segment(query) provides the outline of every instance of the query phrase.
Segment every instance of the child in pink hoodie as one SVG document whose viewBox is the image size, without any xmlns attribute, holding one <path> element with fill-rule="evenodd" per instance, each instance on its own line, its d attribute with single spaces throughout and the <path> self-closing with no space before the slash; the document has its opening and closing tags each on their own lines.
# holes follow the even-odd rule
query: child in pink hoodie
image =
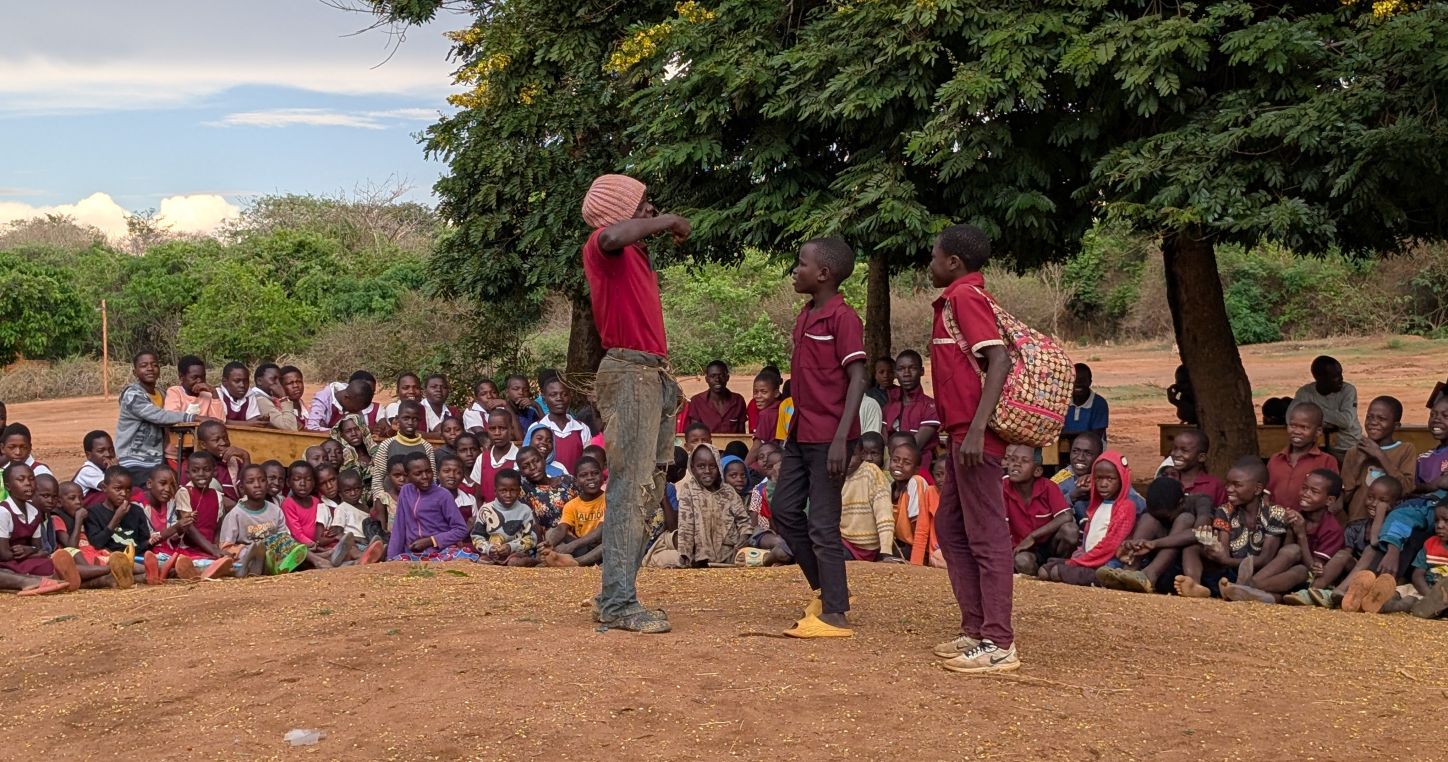
<svg viewBox="0 0 1448 762">
<path fill-rule="evenodd" d="M 1128 497 L 1131 487 L 1131 475 L 1124 456 L 1120 452 L 1108 450 L 1096 459 L 1091 470 L 1092 489 L 1080 546 L 1068 559 L 1051 559 L 1038 572 L 1039 578 L 1087 587 L 1096 583 L 1095 570 L 1113 560 L 1120 544 L 1131 536 L 1136 520 L 1136 507 Z"/>
</svg>

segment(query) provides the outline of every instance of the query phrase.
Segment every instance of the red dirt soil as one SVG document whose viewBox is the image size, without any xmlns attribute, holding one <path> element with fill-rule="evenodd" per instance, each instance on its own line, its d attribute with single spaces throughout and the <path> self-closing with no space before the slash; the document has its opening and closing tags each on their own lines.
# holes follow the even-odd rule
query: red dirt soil
<svg viewBox="0 0 1448 762">
<path fill-rule="evenodd" d="M 646 603 L 667 608 L 677 629 L 669 636 L 598 632 L 583 602 L 598 589 L 598 571 L 388 564 L 331 572 L 32 598 L 0 597 L 6 669 L 0 675 L 8 715 L 0 734 L 6 757 L 212 759 L 701 758 L 835 759 L 844 757 L 920 759 L 1432 759 L 1442 752 L 1427 717 L 1448 704 L 1448 626 L 1403 615 L 1379 616 L 1139 595 L 1018 580 L 1015 624 L 1024 667 L 1010 676 L 968 678 L 941 671 L 928 648 L 955 633 L 959 621 L 945 575 L 934 569 L 851 563 L 855 639 L 803 643 L 774 636 L 797 616 L 807 594 L 795 568 L 644 572 L 639 583 Z M 1249 348 L 1243 352 L 1260 397 L 1289 394 L 1306 379 L 1310 357 L 1325 351 L 1342 358 L 1363 399 L 1390 392 L 1404 400 L 1410 423 L 1426 417 L 1420 406 L 1443 369 L 1434 362 L 1440 343 L 1382 338 Z M 1113 402 L 1113 439 L 1134 457 L 1155 458 L 1155 425 L 1171 412 L 1159 390 L 1170 382 L 1176 358 L 1161 346 L 1081 349 L 1072 354 L 1094 366 L 1098 389 Z M 9 415 L 36 431 L 37 455 L 64 476 L 79 465 L 84 431 L 114 426 L 114 402 L 85 399 L 13 404 Z M 329 735 L 313 748 L 290 749 L 280 739 L 291 728 L 323 728 Z"/>
</svg>

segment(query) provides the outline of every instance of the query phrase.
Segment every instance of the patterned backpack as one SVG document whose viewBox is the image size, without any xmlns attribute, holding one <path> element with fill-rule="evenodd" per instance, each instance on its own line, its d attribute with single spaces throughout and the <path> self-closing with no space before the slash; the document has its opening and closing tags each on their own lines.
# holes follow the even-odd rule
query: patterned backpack
<svg viewBox="0 0 1448 762">
<path fill-rule="evenodd" d="M 1062 431 L 1074 384 L 1075 372 L 1072 361 L 1054 339 L 1035 330 L 1001 308 L 984 289 L 975 288 L 990 305 L 1012 366 L 1003 386 L 1002 395 L 987 425 L 1007 442 L 1041 448 L 1054 446 Z M 956 344 L 968 358 L 983 382 L 986 374 L 969 345 L 962 335 L 948 300 L 943 315 L 946 329 Z"/>
</svg>

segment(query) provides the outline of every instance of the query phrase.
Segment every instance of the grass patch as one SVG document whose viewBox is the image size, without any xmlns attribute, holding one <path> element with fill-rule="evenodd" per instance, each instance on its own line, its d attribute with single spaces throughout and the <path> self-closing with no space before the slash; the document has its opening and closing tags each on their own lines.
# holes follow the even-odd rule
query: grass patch
<svg viewBox="0 0 1448 762">
<path fill-rule="evenodd" d="M 436 572 L 429 568 L 424 564 L 417 564 L 410 567 L 403 577 L 410 578 L 430 578 L 435 576 Z"/>
</svg>

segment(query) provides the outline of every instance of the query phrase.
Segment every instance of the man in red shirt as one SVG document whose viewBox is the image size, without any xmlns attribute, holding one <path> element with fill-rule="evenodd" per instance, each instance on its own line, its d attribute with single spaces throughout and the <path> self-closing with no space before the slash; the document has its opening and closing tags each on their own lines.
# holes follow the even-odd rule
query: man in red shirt
<svg viewBox="0 0 1448 762">
<path fill-rule="evenodd" d="M 932 340 L 932 370 L 939 412 L 949 437 L 949 466 L 936 517 L 937 537 L 962 616 L 961 635 L 934 648 L 949 670 L 966 673 L 1006 672 L 1019 668 L 1011 622 L 1013 557 L 1010 533 L 1003 502 L 1000 464 L 1006 445 L 987 425 L 997 405 L 1011 365 L 980 272 L 990 259 L 990 241 L 981 230 L 969 225 L 953 225 L 936 237 L 929 268 L 933 285 L 945 289 L 934 305 Z M 976 370 L 984 365 L 984 377 Z"/>
<path fill-rule="evenodd" d="M 905 433 L 913 435 L 921 454 L 919 470 L 932 483 L 931 467 L 938 442 L 940 419 L 935 400 L 924 393 L 920 383 L 923 372 L 923 360 L 917 351 L 907 349 L 899 354 L 894 364 L 899 386 L 890 388 L 887 393 L 887 402 L 882 411 L 887 434 Z"/>
<path fill-rule="evenodd" d="M 730 390 L 728 384 L 730 378 L 728 365 L 721 360 L 714 360 L 707 366 L 705 377 L 709 389 L 689 399 L 688 414 L 691 421 L 698 421 L 709 427 L 711 434 L 744 434 L 748 414 L 743 396 Z"/>
<path fill-rule="evenodd" d="M 647 201 L 645 184 L 624 175 L 602 175 L 593 182 L 582 203 L 582 217 L 593 230 L 583 248 L 583 265 L 597 327 L 606 353 L 598 368 L 595 384 L 598 410 L 607 427 L 606 455 L 610 468 L 610 488 L 606 495 L 603 535 L 602 589 L 595 601 L 595 619 L 609 627 L 644 633 L 666 633 L 672 628 L 663 612 L 646 610 L 637 599 L 636 576 L 647 543 L 656 535 L 666 467 L 672 463 L 675 425 L 682 394 L 667 368 L 667 347 L 657 278 L 643 240 L 667 231 L 680 243 L 691 234 L 690 222 L 676 215 L 661 214 Z"/>
<path fill-rule="evenodd" d="M 773 529 L 790 548 L 817 597 L 807 604 L 804 617 L 784 634 L 801 638 L 852 636 L 845 616 L 849 608 L 844 546 L 840 533 L 843 488 L 847 462 L 860 434 L 859 409 L 867 381 L 862 321 L 839 292 L 839 284 L 851 275 L 855 254 L 841 238 L 812 239 L 801 247 L 793 273 L 795 292 L 812 297 L 799 313 L 793 332 L 791 393 L 796 407 L 785 443 L 776 490 L 770 504 Z"/>
</svg>

